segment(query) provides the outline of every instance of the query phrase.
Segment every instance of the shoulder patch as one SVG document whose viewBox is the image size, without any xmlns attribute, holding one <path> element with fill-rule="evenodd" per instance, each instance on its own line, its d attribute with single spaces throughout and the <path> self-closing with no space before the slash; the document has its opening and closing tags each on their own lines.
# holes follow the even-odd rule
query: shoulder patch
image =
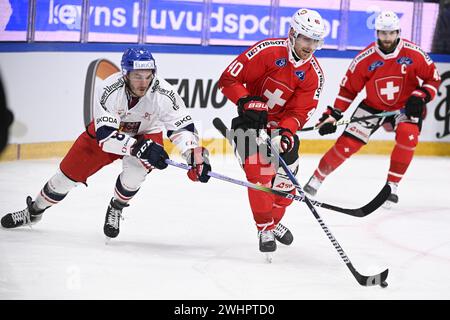
<svg viewBox="0 0 450 320">
<path fill-rule="evenodd" d="M 368 49 L 358 54 L 353 60 L 350 65 L 349 70 L 353 73 L 357 65 L 363 60 L 371 55 L 375 52 L 375 48 L 373 46 Z"/>
<path fill-rule="evenodd" d="M 303 81 L 305 78 L 305 72 L 303 71 L 295 71 L 295 75 L 301 80 Z"/>
<path fill-rule="evenodd" d="M 280 58 L 276 60 L 275 63 L 278 67 L 282 67 L 286 66 L 287 62 L 287 59 L 285 58 Z"/>
<path fill-rule="evenodd" d="M 399 64 L 403 64 L 410 65 L 414 62 L 413 61 L 411 58 L 404 56 L 403 56 L 399 58 L 398 57 L 397 62 Z"/>
<path fill-rule="evenodd" d="M 374 62 L 368 67 L 369 72 L 370 71 L 372 71 L 384 65 L 384 62 L 380 60 L 378 60 Z"/>
<path fill-rule="evenodd" d="M 246 53 L 246 57 L 250 60 L 257 54 L 263 50 L 268 48 L 271 47 L 281 46 L 285 46 L 285 39 L 282 39 L 278 40 L 266 40 L 259 43 L 252 48 Z"/>
</svg>

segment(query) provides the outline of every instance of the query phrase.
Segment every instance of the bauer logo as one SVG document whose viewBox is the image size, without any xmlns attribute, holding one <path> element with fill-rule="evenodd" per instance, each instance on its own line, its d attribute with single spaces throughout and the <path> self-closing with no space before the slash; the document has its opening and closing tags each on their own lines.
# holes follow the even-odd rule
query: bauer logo
<svg viewBox="0 0 450 320">
<path fill-rule="evenodd" d="M 149 61 L 133 61 L 133 69 L 155 69 L 155 65 L 153 60 Z"/>
</svg>

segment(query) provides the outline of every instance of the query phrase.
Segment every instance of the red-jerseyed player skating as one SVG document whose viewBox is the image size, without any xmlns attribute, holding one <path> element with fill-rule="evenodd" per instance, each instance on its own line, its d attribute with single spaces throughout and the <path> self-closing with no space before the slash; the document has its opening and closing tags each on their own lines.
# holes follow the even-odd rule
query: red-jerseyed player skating
<svg viewBox="0 0 450 320">
<path fill-rule="evenodd" d="M 425 105 L 435 97 L 440 81 L 440 77 L 434 63 L 426 53 L 417 45 L 407 40 L 400 38 L 400 20 L 393 11 L 385 11 L 380 13 L 375 22 L 377 41 L 373 43 L 363 50 L 354 58 L 341 83 L 340 90 L 334 104 L 334 108 L 329 107 L 319 121 L 319 131 L 321 135 L 334 133 L 336 129 L 335 121 L 339 120 L 361 90 L 365 87 L 367 96 L 357 107 L 352 117 L 363 117 L 384 111 L 400 110 L 397 115 L 385 118 L 378 118 L 349 124 L 342 135 L 338 138 L 335 144 L 321 159 L 318 167 L 305 187 L 305 191 L 314 196 L 326 177 L 370 140 L 370 136 L 382 125 L 389 131 L 395 130 L 396 136 L 396 143 L 391 155 L 390 166 L 386 182 L 391 186 L 392 193 L 385 204 L 386 209 L 398 202 L 397 189 L 398 184 L 404 175 L 413 157 L 420 133 L 423 118 L 426 113 Z M 420 85 L 419 78 L 423 81 Z"/>
<path fill-rule="evenodd" d="M 324 82 L 324 75 L 312 52 L 321 47 L 325 31 L 321 16 L 315 11 L 301 8 L 292 16 L 288 39 L 267 39 L 257 43 L 236 58 L 222 74 L 219 83 L 224 95 L 238 106 L 238 117 L 234 118 L 232 124 L 236 141 L 242 141 L 239 137 L 239 132 L 244 136 L 251 136 L 257 132 L 253 129 L 268 128 L 275 144 L 285 161 L 293 172 L 297 171 L 299 142 L 295 132 L 303 127 L 315 110 Z M 250 205 L 258 231 L 260 252 L 272 252 L 276 250 L 275 238 L 280 242 L 288 245 L 293 241 L 292 233 L 285 227 L 279 223 L 292 200 L 249 189 L 248 193 Z M 284 173 L 283 168 L 277 168 L 264 153 L 251 145 L 256 137 L 252 137 L 245 143 L 237 143 L 237 152 L 241 160 L 248 181 L 279 190 L 295 193 L 294 186 Z"/>
</svg>

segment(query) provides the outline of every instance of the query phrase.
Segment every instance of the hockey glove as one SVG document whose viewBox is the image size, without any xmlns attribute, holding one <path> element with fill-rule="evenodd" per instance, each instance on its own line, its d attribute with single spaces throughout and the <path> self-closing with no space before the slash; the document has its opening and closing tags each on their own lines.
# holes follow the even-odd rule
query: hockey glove
<svg viewBox="0 0 450 320">
<path fill-rule="evenodd" d="M 170 158 L 162 146 L 150 139 L 139 139 L 132 148 L 131 155 L 136 157 L 142 160 L 146 161 L 156 168 L 161 170 L 166 168 L 168 166 L 165 161 L 165 160 Z"/>
<path fill-rule="evenodd" d="M 319 119 L 319 123 L 317 124 L 321 124 L 320 128 L 319 129 L 319 134 L 322 136 L 327 134 L 331 134 L 335 132 L 336 132 L 337 127 L 335 123 L 343 117 L 342 112 L 338 109 L 328 106 L 327 111 L 323 113 L 322 117 Z"/>
<path fill-rule="evenodd" d="M 285 128 L 281 128 L 274 131 L 274 132 L 277 135 L 272 139 L 272 143 L 275 147 L 278 146 L 279 153 L 283 153 L 291 151 L 294 146 L 294 136 L 290 130 Z"/>
<path fill-rule="evenodd" d="M 238 112 L 239 116 L 243 119 L 246 124 L 246 127 L 250 129 L 261 129 L 265 128 L 267 124 L 268 112 L 268 106 L 261 97 L 257 96 L 247 96 L 239 99 L 238 102 Z"/>
<path fill-rule="evenodd" d="M 196 148 L 188 150 L 185 157 L 188 165 L 192 167 L 187 173 L 188 177 L 193 181 L 199 181 L 203 183 L 207 183 L 210 178 L 208 174 L 211 170 L 211 166 L 209 163 L 209 153 L 207 149 L 203 147 L 196 147 Z"/>
<path fill-rule="evenodd" d="M 430 99 L 428 92 L 422 89 L 417 89 L 413 91 L 411 95 L 408 99 L 405 105 L 405 114 L 410 118 L 423 118 L 424 116 L 424 111 L 425 105 Z"/>
</svg>

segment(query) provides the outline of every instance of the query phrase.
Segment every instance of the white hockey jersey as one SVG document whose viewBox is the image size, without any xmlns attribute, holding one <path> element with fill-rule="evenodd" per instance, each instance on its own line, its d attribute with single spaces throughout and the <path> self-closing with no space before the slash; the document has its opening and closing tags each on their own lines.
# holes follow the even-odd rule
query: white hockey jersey
<svg viewBox="0 0 450 320">
<path fill-rule="evenodd" d="M 94 123 L 97 140 L 104 151 L 121 155 L 130 155 L 131 146 L 136 142 L 135 136 L 162 132 L 166 129 L 168 138 L 180 149 L 181 153 L 198 146 L 199 139 L 192 118 L 189 114 L 183 100 L 170 84 L 163 79 L 155 76 L 147 92 L 132 108 L 128 107 L 129 95 L 121 72 L 112 75 L 105 80 L 102 86 L 98 88 L 95 94 Z"/>
</svg>

